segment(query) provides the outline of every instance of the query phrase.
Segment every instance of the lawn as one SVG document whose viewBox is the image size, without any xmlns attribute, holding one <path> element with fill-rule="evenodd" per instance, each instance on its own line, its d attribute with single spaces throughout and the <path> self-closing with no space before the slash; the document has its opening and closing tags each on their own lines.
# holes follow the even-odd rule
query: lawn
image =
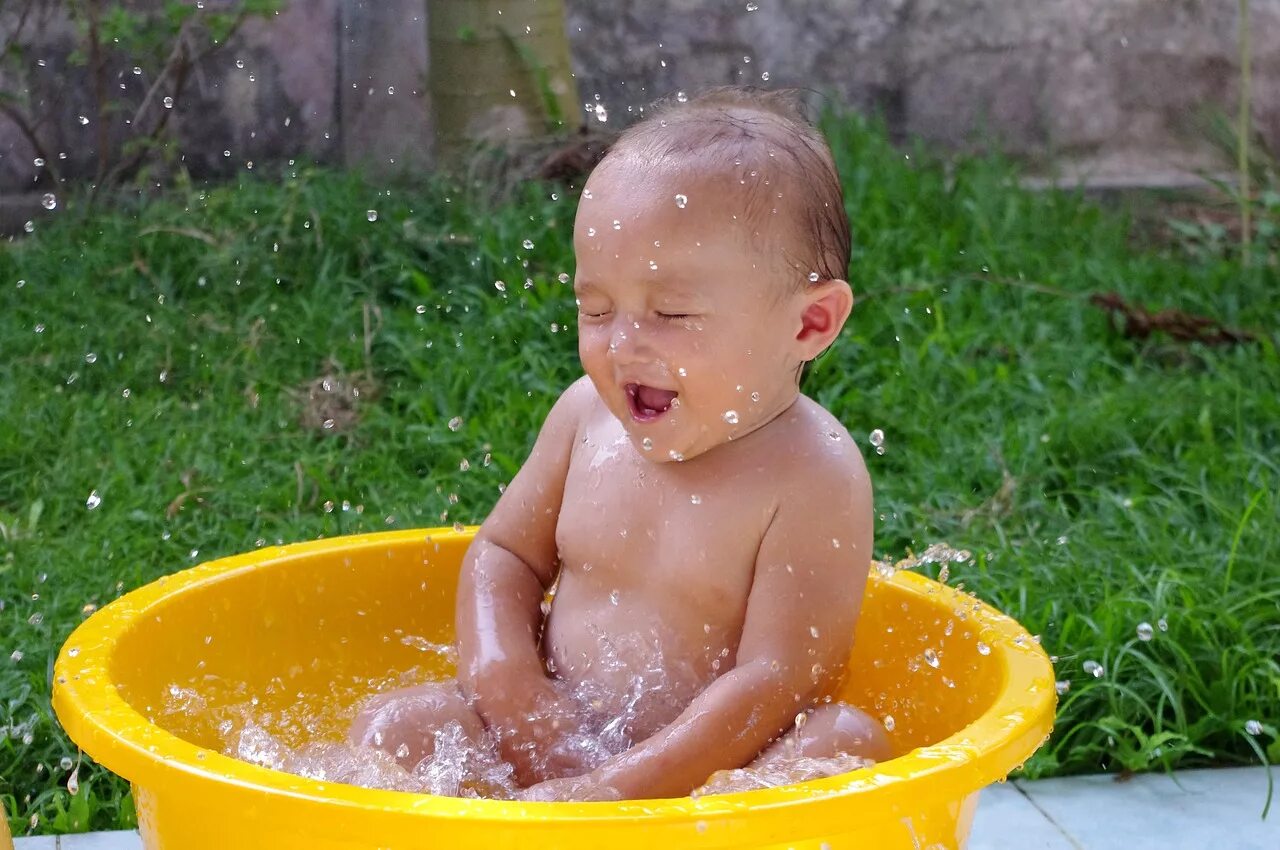
<svg viewBox="0 0 1280 850">
<path fill-rule="evenodd" d="M 271 179 L 255 170 L 236 185 L 175 187 L 150 200 L 86 213 L 79 198 L 60 199 L 60 214 L 0 251 L 0 798 L 16 834 L 130 827 L 135 818 L 126 783 L 81 757 L 53 720 L 49 702 L 51 666 L 60 643 L 92 611 L 132 588 L 195 563 L 265 545 L 355 532 L 481 521 L 516 470 L 557 393 L 578 375 L 570 241 L 575 190 L 527 182 L 499 206 L 439 181 L 387 188 L 301 165 Z M 860 300 L 841 339 L 804 385 L 861 440 L 876 485 L 877 553 L 893 560 L 940 540 L 973 553 L 949 577 L 1022 621 L 1055 658 L 1062 697 L 1055 736 L 1024 768 L 1029 776 L 1260 762 L 1276 758 L 1280 703 L 1280 364 L 1274 335 L 1280 308 L 1275 241 L 1255 245 L 1253 266 L 1243 268 L 1228 243 L 1093 203 L 1076 193 L 1032 193 L 1017 188 L 1017 168 L 991 157 L 942 162 L 921 149 L 896 150 L 877 126 L 853 118 L 828 120 L 856 233 L 850 279 Z M 1256 333 L 1251 341 L 1219 345 L 1130 336 L 1088 297 L 1103 291 L 1153 309 L 1174 308 Z M 884 431 L 883 455 L 870 447 L 871 430 Z"/>
</svg>

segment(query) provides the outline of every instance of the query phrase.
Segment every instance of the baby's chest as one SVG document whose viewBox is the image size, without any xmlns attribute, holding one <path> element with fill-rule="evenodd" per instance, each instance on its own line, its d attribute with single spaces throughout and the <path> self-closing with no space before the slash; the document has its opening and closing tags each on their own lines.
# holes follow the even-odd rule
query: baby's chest
<svg viewBox="0 0 1280 850">
<path fill-rule="evenodd" d="M 699 477 L 636 459 L 627 445 L 614 453 L 580 452 L 571 463 L 557 526 L 557 545 L 562 567 L 602 585 L 620 588 L 664 586 L 691 597 L 722 598 L 726 595 L 741 599 L 748 592 L 762 533 L 772 509 L 767 489 L 721 479 Z"/>
</svg>

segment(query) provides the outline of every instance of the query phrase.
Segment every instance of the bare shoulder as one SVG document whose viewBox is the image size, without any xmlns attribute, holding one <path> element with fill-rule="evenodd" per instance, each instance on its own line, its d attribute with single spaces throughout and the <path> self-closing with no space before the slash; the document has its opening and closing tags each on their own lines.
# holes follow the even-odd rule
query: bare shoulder
<svg viewBox="0 0 1280 850">
<path fill-rule="evenodd" d="M 544 424 L 544 428 L 564 433 L 570 439 L 580 432 L 593 407 L 599 404 L 599 398 L 588 376 L 583 375 L 568 386 L 561 394 L 553 405 Z"/>
<path fill-rule="evenodd" d="M 869 506 L 872 492 L 870 479 L 863 456 L 856 442 L 842 423 L 829 411 L 808 396 L 800 395 L 778 424 L 781 426 L 770 435 L 769 453 L 779 479 L 794 485 L 790 490 L 826 504 L 833 498 L 844 498 Z"/>
<path fill-rule="evenodd" d="M 582 375 L 568 386 L 561 394 L 556 404 L 566 404 L 576 408 L 579 413 L 584 412 L 591 406 L 600 402 L 599 397 L 588 375 Z"/>
</svg>

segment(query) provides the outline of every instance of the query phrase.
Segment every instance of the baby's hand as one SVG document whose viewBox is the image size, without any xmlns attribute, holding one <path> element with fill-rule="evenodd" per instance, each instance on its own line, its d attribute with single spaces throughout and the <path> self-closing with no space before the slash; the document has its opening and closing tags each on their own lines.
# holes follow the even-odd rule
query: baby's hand
<svg viewBox="0 0 1280 850">
<path fill-rule="evenodd" d="M 548 780 L 524 789 L 519 796 L 520 800 L 528 802 L 578 802 L 615 801 L 621 799 L 621 794 L 616 790 L 592 778 L 591 773 L 587 775 Z"/>
<path fill-rule="evenodd" d="M 522 784 L 529 785 L 548 779 L 587 772 L 597 765 L 587 762 L 588 755 L 564 743 L 582 732 L 583 719 L 578 704 L 557 691 L 550 679 L 529 684 L 519 699 L 486 700 L 484 694 L 478 694 L 477 708 L 488 726 L 498 734 L 500 756 L 515 768 L 515 779 Z"/>
</svg>

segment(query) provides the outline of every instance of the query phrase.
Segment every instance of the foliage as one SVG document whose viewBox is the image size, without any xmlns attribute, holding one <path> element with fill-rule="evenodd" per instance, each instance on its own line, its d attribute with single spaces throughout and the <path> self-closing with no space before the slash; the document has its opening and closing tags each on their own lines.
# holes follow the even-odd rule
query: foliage
<svg viewBox="0 0 1280 850">
<path fill-rule="evenodd" d="M 75 45 L 67 57 L 68 65 L 86 70 L 94 96 L 93 114 L 85 119 L 94 126 L 97 167 L 93 185 L 99 189 L 130 179 L 153 157 L 167 153 L 169 116 L 186 88 L 190 72 L 201 60 L 227 43 L 247 19 L 275 14 L 284 0 L 234 0 L 230 3 L 207 0 L 144 2 L 125 0 L 22 0 L 15 24 L 0 52 L 12 79 L 23 80 L 35 63 L 27 33 L 65 15 L 75 31 Z M 60 183 L 57 162 L 45 145 L 43 129 L 66 99 L 74 77 L 63 74 L 61 84 L 64 90 L 45 100 L 44 114 L 30 114 L 30 105 L 15 92 L 0 92 L 0 110 L 24 132 L 41 162 L 41 182 L 48 185 Z M 144 84 L 133 86 L 117 83 L 118 78 L 127 80 L 126 67 Z M 124 135 L 123 142 L 112 141 L 112 132 Z"/>
</svg>

